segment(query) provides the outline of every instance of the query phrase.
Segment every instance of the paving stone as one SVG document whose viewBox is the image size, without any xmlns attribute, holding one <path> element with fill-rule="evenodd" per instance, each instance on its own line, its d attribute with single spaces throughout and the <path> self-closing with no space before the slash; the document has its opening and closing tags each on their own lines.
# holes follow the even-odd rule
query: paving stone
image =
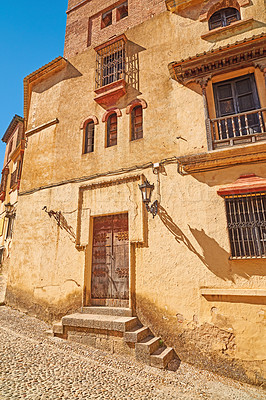
<svg viewBox="0 0 266 400">
<path fill-rule="evenodd" d="M 45 331 L 51 328 L 43 322 L 3 306 L 0 310 L 0 400 L 26 399 L 31 400 L 72 400 L 76 399 L 119 400 L 123 399 L 132 400 L 253 400 L 265 400 L 265 393 L 262 389 L 239 383 L 196 368 L 185 363 L 180 364 L 176 372 L 157 369 L 137 362 L 132 359 L 113 354 L 77 343 L 45 336 Z"/>
</svg>

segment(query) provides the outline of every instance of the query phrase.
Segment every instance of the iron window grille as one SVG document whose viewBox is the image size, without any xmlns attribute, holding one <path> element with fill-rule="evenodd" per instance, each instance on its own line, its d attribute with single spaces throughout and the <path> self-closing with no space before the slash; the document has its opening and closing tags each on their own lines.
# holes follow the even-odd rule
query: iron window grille
<svg viewBox="0 0 266 400">
<path fill-rule="evenodd" d="M 126 71 L 126 62 L 125 41 L 122 39 L 108 46 L 98 50 L 96 60 L 96 89 L 117 81 L 121 79 L 125 79 Z"/>
<path fill-rule="evenodd" d="M 143 114 L 142 107 L 141 105 L 133 108 L 133 109 L 131 112 L 131 140 L 135 140 L 138 139 L 143 138 Z"/>
<path fill-rule="evenodd" d="M 89 121 L 86 125 L 85 129 L 84 148 L 84 154 L 89 153 L 94 151 L 94 136 L 95 126 L 93 121 Z"/>
<path fill-rule="evenodd" d="M 226 196 L 225 199 L 228 228 L 231 251 L 232 258 L 262 258 L 266 257 L 266 193 L 253 193 L 255 194 L 237 195 Z"/>
<path fill-rule="evenodd" d="M 229 25 L 232 23 L 237 21 L 241 19 L 239 11 L 235 8 L 229 7 L 230 8 L 225 8 L 220 10 L 216 12 L 210 17 L 209 22 L 209 30 L 215 29 L 220 27 L 224 27 Z"/>
</svg>

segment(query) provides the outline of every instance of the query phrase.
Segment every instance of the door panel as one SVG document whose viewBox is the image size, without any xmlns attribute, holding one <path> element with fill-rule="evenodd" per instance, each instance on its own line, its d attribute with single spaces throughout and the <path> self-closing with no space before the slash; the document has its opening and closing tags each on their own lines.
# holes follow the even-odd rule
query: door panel
<svg viewBox="0 0 266 400">
<path fill-rule="evenodd" d="M 94 218 L 93 237 L 92 262 L 92 281 L 91 290 L 92 303 L 96 305 L 123 306 L 128 306 L 129 294 L 129 251 L 128 228 L 128 214 L 118 214 Z"/>
</svg>

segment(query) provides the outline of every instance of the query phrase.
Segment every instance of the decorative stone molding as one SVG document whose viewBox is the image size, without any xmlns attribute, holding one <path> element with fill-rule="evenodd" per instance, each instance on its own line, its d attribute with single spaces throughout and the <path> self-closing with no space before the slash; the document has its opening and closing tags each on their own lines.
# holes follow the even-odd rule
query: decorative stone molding
<svg viewBox="0 0 266 400">
<path fill-rule="evenodd" d="M 123 116 L 122 115 L 122 113 L 120 109 L 116 108 L 112 108 L 112 109 L 107 110 L 104 114 L 102 118 L 102 122 L 106 122 L 108 118 L 111 114 L 116 113 L 118 118 L 119 117 Z"/>
<path fill-rule="evenodd" d="M 203 78 L 219 74 L 223 72 L 228 72 L 233 69 L 244 68 L 244 67 L 253 66 L 265 60 L 266 54 L 266 34 L 262 33 L 249 39 L 235 42 L 234 44 L 221 47 L 188 58 L 188 59 L 170 63 L 168 67 L 172 78 L 185 85 L 191 82 L 196 82 Z"/>
<path fill-rule="evenodd" d="M 130 114 L 133 108 L 138 105 L 141 105 L 143 109 L 146 109 L 147 108 L 147 104 L 145 100 L 141 99 L 136 99 L 132 101 L 131 102 L 127 107 L 126 110 L 126 114 Z"/>
<path fill-rule="evenodd" d="M 197 154 L 194 155 L 182 156 L 178 158 L 178 170 L 181 175 L 197 173 L 215 170 L 234 166 L 243 164 L 264 163 L 266 162 L 266 152 L 265 143 L 256 143 L 258 144 L 253 144 L 234 147 Z"/>
<path fill-rule="evenodd" d="M 92 115 L 88 117 L 84 120 L 83 121 L 80 126 L 80 128 L 82 131 L 85 127 L 88 121 L 93 121 L 95 125 L 99 124 L 98 118 L 96 116 Z"/>
<path fill-rule="evenodd" d="M 55 124 L 58 124 L 59 122 L 58 118 L 56 118 L 44 124 L 40 125 L 37 127 L 32 129 L 25 132 L 26 137 L 32 136 L 32 135 L 45 129 Z"/>
<path fill-rule="evenodd" d="M 219 0 L 221 1 L 213 0 L 209 0 L 203 7 L 200 13 L 199 19 L 202 23 L 208 20 L 212 14 L 221 9 L 231 7 L 235 8 L 239 11 L 240 11 L 240 7 L 242 7 L 246 6 L 250 4 L 250 0 Z"/>
<path fill-rule="evenodd" d="M 236 21 L 227 26 L 220 27 L 215 29 L 213 29 L 202 35 L 201 36 L 202 39 L 211 42 L 216 42 L 243 32 L 245 32 L 249 30 L 254 29 L 261 26 L 261 23 L 253 19 L 254 18 L 250 18 L 248 19 Z"/>
<path fill-rule="evenodd" d="M 233 183 L 229 185 L 227 185 L 221 188 L 217 191 L 217 194 L 223 197 L 223 196 L 234 195 L 239 195 L 243 194 L 252 193 L 262 192 L 266 191 L 266 179 L 264 178 L 259 177 L 254 174 L 250 174 L 246 175 L 242 175 Z"/>
</svg>

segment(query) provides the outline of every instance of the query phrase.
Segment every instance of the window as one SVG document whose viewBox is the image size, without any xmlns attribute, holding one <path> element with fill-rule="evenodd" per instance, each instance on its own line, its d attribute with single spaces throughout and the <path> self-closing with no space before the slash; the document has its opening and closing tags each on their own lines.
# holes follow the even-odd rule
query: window
<svg viewBox="0 0 266 400">
<path fill-rule="evenodd" d="M 235 8 L 229 7 L 230 8 L 225 8 L 220 10 L 216 12 L 210 17 L 209 22 L 209 28 L 210 30 L 221 27 L 225 27 L 238 20 L 240 20 L 240 15 L 239 11 Z"/>
<path fill-rule="evenodd" d="M 10 218 L 8 218 L 8 224 L 6 236 L 6 239 L 10 238 L 11 240 L 13 232 L 14 218 L 12 217 Z"/>
<path fill-rule="evenodd" d="M 228 227 L 231 250 L 232 258 L 266 257 L 266 193 L 255 193 L 252 194 L 229 196 L 225 198 Z"/>
<path fill-rule="evenodd" d="M 225 141 L 231 138 L 236 138 L 240 139 L 244 136 L 254 136 L 258 133 L 265 132 L 265 128 L 263 114 L 263 108 L 261 110 L 255 81 L 253 73 L 237 78 L 217 83 L 213 85 L 217 118 L 211 121 L 213 133 L 216 141 Z"/>
<path fill-rule="evenodd" d="M 94 150 L 94 136 L 95 126 L 93 121 L 88 121 L 88 122 L 85 127 L 84 138 L 84 150 L 83 152 L 84 154 L 93 152 Z"/>
<path fill-rule="evenodd" d="M 8 155 L 6 156 L 9 156 L 12 150 L 13 144 L 13 139 L 12 139 L 9 144 L 8 151 Z"/>
<path fill-rule="evenodd" d="M 102 29 L 110 25 L 112 25 L 112 10 L 110 10 L 102 14 L 101 27 Z"/>
<path fill-rule="evenodd" d="M 110 115 L 107 120 L 107 147 L 111 147 L 112 146 L 117 145 L 117 115 L 118 114 L 114 113 Z"/>
<path fill-rule="evenodd" d="M 135 107 L 134 107 L 131 112 L 131 140 L 134 140 L 139 139 L 143 137 L 143 114 L 142 107 L 143 106 L 139 105 Z"/>
<path fill-rule="evenodd" d="M 117 19 L 116 17 L 117 21 L 118 21 L 128 16 L 128 1 L 125 2 L 121 4 L 121 5 L 117 7 Z"/>
<path fill-rule="evenodd" d="M 108 46 L 103 48 L 97 52 L 96 69 L 96 89 L 125 78 L 125 43 L 122 39 Z"/>
</svg>

